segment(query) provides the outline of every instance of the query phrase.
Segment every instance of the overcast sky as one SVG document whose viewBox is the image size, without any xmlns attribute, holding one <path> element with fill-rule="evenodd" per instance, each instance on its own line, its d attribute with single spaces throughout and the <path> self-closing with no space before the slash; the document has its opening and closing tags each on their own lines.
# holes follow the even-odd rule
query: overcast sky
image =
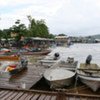
<svg viewBox="0 0 100 100">
<path fill-rule="evenodd" d="M 0 19 L 1 17 L 0 24 L 0 29 L 3 29 L 11 27 L 17 19 L 21 19 L 21 23 L 23 23 L 27 26 L 29 23 L 27 17 L 27 15 L 30 15 L 37 20 L 42 19 L 44 19 L 46 23 L 49 28 L 50 33 L 54 34 L 58 34 L 63 33 L 67 35 L 87 35 L 100 34 L 100 0 L 0 0 Z"/>
</svg>

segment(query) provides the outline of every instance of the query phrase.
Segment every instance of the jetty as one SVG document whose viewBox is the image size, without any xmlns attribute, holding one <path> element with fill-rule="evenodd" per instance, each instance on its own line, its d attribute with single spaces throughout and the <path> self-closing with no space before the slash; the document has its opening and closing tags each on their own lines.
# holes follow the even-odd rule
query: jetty
<svg viewBox="0 0 100 100">
<path fill-rule="evenodd" d="M 42 74 L 44 71 L 44 69 L 42 67 L 30 64 L 29 64 L 27 69 L 23 70 L 23 71 L 18 73 L 15 75 L 14 75 L 9 79 L 2 77 L 0 79 L 0 88 L 14 88 L 12 89 L 20 88 L 29 89 L 35 84 L 42 78 Z"/>
<path fill-rule="evenodd" d="M 33 63 L 30 63 L 29 61 L 28 67 L 27 69 L 19 73 L 18 74 L 11 77 L 10 80 L 2 78 L 0 78 L 0 100 L 81 100 L 79 99 L 84 100 L 100 100 L 100 91 L 95 92 L 95 93 L 89 88 L 85 85 L 84 85 L 77 87 L 69 89 L 65 89 L 49 90 L 51 91 L 47 90 L 39 90 L 31 88 L 35 85 L 35 84 L 39 82 L 43 76 L 42 75 L 46 69 L 46 68 L 37 64 Z M 38 58 L 41 59 L 41 58 L 42 57 Z"/>
<path fill-rule="evenodd" d="M 23 89 L 25 90 L 21 89 L 0 89 L 0 100 L 100 100 L 100 95 L 94 95 L 96 94 L 92 95 L 86 94 L 70 93 L 62 92 L 61 91 L 57 92 L 44 91 L 32 90 L 27 90 Z"/>
</svg>

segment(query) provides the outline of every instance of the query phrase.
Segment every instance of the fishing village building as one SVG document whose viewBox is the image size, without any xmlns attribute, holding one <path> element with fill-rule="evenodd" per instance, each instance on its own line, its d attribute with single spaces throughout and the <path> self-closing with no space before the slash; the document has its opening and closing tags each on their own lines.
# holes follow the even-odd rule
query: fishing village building
<svg viewBox="0 0 100 100">
<path fill-rule="evenodd" d="M 62 36 L 56 36 L 55 38 L 55 42 L 57 46 L 63 46 L 67 45 L 67 43 L 68 39 L 66 35 Z"/>
<path fill-rule="evenodd" d="M 31 37 L 29 38 L 25 38 L 26 42 L 27 40 L 32 42 L 30 44 L 32 45 L 30 46 L 42 48 L 47 48 L 51 46 L 54 42 L 54 39 L 45 38 L 35 37 Z"/>
</svg>

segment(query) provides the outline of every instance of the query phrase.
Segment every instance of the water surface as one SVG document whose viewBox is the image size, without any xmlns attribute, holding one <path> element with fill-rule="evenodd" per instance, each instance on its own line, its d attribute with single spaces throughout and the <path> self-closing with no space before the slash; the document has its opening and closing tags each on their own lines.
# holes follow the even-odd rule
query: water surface
<svg viewBox="0 0 100 100">
<path fill-rule="evenodd" d="M 97 44 L 75 44 L 69 47 L 58 47 L 54 48 L 50 54 L 48 55 L 52 55 L 56 52 L 59 52 L 61 59 L 65 61 L 67 60 L 67 57 L 74 57 L 75 60 L 78 60 L 78 63 L 85 62 L 87 56 L 91 54 L 92 55 L 92 59 L 91 63 L 97 63 L 100 67 L 100 43 L 95 43 Z"/>
</svg>

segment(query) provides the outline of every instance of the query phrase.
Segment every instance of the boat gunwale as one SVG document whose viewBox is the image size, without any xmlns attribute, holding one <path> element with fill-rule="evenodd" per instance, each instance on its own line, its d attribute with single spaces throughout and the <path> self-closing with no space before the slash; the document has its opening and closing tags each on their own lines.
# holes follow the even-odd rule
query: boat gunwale
<svg viewBox="0 0 100 100">
<path fill-rule="evenodd" d="M 65 69 L 67 68 L 61 68 L 57 67 L 59 68 L 51 68 L 45 71 L 44 75 L 43 75 L 45 79 L 52 82 L 55 81 L 59 81 L 63 80 L 68 79 L 75 76 L 76 74 L 77 73 L 72 71 Z M 49 79 L 45 77 L 47 77 L 46 73 L 47 75 L 47 71 L 48 73 L 54 69 L 62 69 L 68 71 L 72 73 L 73 74 L 69 76 L 71 77 L 67 77 L 66 79 L 66 77 L 62 79 L 60 78 L 59 80 L 55 79 L 56 80 L 52 79 L 54 80 L 51 79 L 51 81 L 49 77 Z M 49 72 L 48 72 L 48 71 L 49 71 Z"/>
</svg>

